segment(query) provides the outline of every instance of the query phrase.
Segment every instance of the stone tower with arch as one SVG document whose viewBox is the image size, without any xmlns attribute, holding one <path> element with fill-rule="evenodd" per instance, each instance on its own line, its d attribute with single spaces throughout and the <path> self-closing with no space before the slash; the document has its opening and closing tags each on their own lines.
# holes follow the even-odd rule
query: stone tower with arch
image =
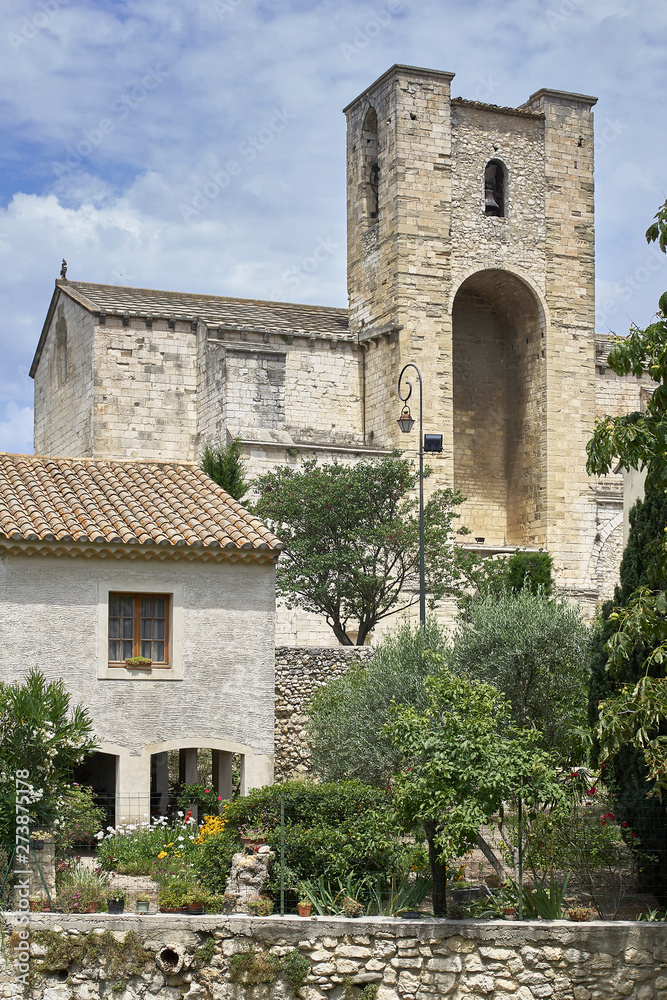
<svg viewBox="0 0 667 1000">
<path fill-rule="evenodd" d="M 364 428 L 379 447 L 402 446 L 397 425 L 397 378 L 403 364 L 414 360 L 424 376 L 424 431 L 444 433 L 444 453 L 428 458 L 435 471 L 431 484 L 456 486 L 465 496 L 464 518 L 480 548 L 546 548 L 553 556 L 560 585 L 586 602 L 598 596 L 589 558 L 596 533 L 596 497 L 585 468 L 585 446 L 592 433 L 595 413 L 593 97 L 541 89 L 519 108 L 506 108 L 451 97 L 452 73 L 396 65 L 347 106 L 348 282 L 351 327 L 364 351 Z"/>
<path fill-rule="evenodd" d="M 652 389 L 650 379 L 618 378 L 606 365 L 610 342 L 594 333 L 593 97 L 542 89 L 516 109 L 451 97 L 453 73 L 396 65 L 347 106 L 348 309 L 99 284 L 59 277 L 30 370 L 35 380 L 35 452 L 46 455 L 197 462 L 205 443 L 239 439 L 251 474 L 312 459 L 352 463 L 401 448 L 412 458 L 418 443 L 416 429 L 408 438 L 398 431 L 398 375 L 406 362 L 416 362 L 423 376 L 425 431 L 444 434 L 444 451 L 428 459 L 435 472 L 426 486 L 455 486 L 467 498 L 462 519 L 472 532 L 467 541 L 485 554 L 544 548 L 553 555 L 557 584 L 592 614 L 597 601 L 612 596 L 623 544 L 622 477 L 613 474 L 596 481 L 586 476 L 586 446 L 597 416 L 641 410 Z M 329 645 L 332 635 L 321 617 L 278 605 L 276 623 L 277 645 Z"/>
</svg>

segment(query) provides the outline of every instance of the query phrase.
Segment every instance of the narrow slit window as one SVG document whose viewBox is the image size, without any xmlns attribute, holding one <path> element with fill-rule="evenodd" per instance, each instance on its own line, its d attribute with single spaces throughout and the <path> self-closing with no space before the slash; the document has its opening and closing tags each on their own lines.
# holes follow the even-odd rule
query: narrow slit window
<svg viewBox="0 0 667 1000">
<path fill-rule="evenodd" d="M 167 595 L 141 595 L 110 593 L 109 598 L 108 641 L 109 647 L 109 663 L 115 665 L 125 665 L 125 660 L 132 657 L 141 656 L 152 660 L 155 666 L 168 666 L 169 660 L 168 651 L 169 599 Z"/>
<path fill-rule="evenodd" d="M 364 205 L 367 223 L 372 224 L 379 219 L 379 186 L 380 176 L 379 159 L 378 120 L 376 111 L 371 107 L 367 113 L 363 123 L 362 138 Z"/>
<path fill-rule="evenodd" d="M 484 197 L 485 215 L 495 217 L 505 217 L 506 175 L 503 164 L 496 160 L 492 160 L 486 165 L 484 180 Z"/>
</svg>

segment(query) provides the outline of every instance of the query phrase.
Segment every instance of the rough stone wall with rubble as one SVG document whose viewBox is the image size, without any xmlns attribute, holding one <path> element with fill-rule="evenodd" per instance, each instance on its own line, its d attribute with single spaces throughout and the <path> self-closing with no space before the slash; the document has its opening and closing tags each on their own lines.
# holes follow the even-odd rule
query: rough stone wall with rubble
<svg viewBox="0 0 667 1000">
<path fill-rule="evenodd" d="M 31 915 L 31 931 L 56 926 L 62 936 L 110 930 L 120 939 L 132 929 L 153 958 L 142 975 L 112 976 L 100 964 L 83 968 L 64 964 L 61 970 L 41 975 L 37 968 L 44 946 L 33 940 L 30 959 L 23 964 L 34 973 L 32 1000 L 86 1000 L 113 995 L 123 1000 L 154 997 L 163 1000 L 232 1000 L 251 991 L 229 981 L 232 956 L 251 950 L 280 958 L 293 949 L 308 960 L 307 980 L 298 995 L 280 974 L 273 985 L 262 986 L 263 994 L 281 1000 L 301 995 L 311 1000 L 343 1000 L 370 985 L 377 986 L 377 1000 L 416 1000 L 445 996 L 454 1000 L 480 996 L 493 1000 L 608 1000 L 667 1000 L 667 946 L 662 925 L 618 922 L 574 924 L 563 921 L 503 922 L 428 920 L 413 921 L 382 918 L 216 917 L 120 916 L 43 914 Z M 4 951 L 0 973 L 0 987 L 7 1000 L 24 997 L 18 947 L 25 939 L 14 915 L 8 915 L 11 949 Z M 213 952 L 202 965 L 196 951 L 212 940 Z"/>
<path fill-rule="evenodd" d="M 363 647 L 310 648 L 277 647 L 275 661 L 275 712 L 274 773 L 276 782 L 308 774 L 310 767 L 310 756 L 305 728 L 306 722 L 306 707 L 318 689 L 333 678 L 340 676 L 355 662 L 367 662 L 372 653 L 372 649 Z"/>
</svg>

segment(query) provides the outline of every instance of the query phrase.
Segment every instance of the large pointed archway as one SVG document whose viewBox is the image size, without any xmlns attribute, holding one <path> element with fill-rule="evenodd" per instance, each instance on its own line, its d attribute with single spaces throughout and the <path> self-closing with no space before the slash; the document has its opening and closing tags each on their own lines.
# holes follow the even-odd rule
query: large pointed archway
<svg viewBox="0 0 667 1000">
<path fill-rule="evenodd" d="M 546 323 L 543 308 L 533 289 L 517 275 L 501 269 L 485 269 L 470 276 L 460 285 L 453 303 L 453 385 L 454 485 L 467 499 L 464 516 L 475 537 L 484 539 L 486 544 L 527 546 L 540 545 L 544 540 L 544 506 L 546 467 L 544 363 Z"/>
</svg>

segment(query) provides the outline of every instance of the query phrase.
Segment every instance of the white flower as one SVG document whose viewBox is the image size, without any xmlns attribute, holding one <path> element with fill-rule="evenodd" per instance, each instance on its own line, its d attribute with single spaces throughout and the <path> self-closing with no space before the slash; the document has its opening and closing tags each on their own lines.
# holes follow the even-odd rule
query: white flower
<svg viewBox="0 0 667 1000">
<path fill-rule="evenodd" d="M 104 831 L 99 831 L 99 832 L 95 834 L 95 838 L 99 840 L 104 839 L 105 833 L 104 835 Z"/>
</svg>

